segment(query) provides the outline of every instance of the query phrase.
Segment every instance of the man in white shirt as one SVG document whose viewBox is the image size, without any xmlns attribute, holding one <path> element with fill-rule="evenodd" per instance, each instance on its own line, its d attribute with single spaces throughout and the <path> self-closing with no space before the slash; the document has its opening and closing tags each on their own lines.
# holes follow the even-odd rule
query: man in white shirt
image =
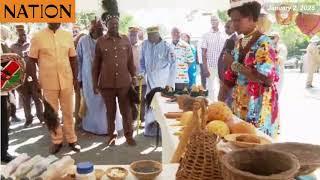
<svg viewBox="0 0 320 180">
<path fill-rule="evenodd" d="M 216 78 L 217 80 L 218 74 L 218 70 L 217 66 L 218 60 L 223 48 L 226 38 L 226 36 L 224 32 L 219 31 L 219 20 L 216 16 L 212 16 L 211 19 L 211 23 L 212 27 L 209 33 L 203 34 L 201 47 L 202 49 L 203 73 L 204 75 L 207 79 L 207 83 L 206 87 L 209 92 L 209 99 L 213 100 L 217 99 L 216 98 L 214 90 L 219 88 L 219 86 L 215 87 L 214 86 Z"/>
<path fill-rule="evenodd" d="M 320 39 L 318 36 L 314 36 L 310 41 L 310 43 L 307 48 L 307 53 L 306 53 L 308 64 L 308 73 L 306 85 L 306 88 L 311 88 L 314 86 L 312 85 L 313 79 L 313 75 L 320 66 Z"/>
</svg>

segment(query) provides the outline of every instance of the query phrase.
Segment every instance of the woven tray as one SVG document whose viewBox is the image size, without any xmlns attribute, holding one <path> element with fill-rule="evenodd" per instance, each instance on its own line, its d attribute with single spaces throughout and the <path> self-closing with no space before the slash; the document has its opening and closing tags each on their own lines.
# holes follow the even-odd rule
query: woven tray
<svg viewBox="0 0 320 180">
<path fill-rule="evenodd" d="M 277 143 L 268 145 L 264 145 L 256 148 L 277 150 L 285 152 L 294 154 L 298 159 L 299 160 L 300 168 L 298 174 L 298 176 L 302 175 L 306 175 L 310 174 L 318 168 L 320 167 L 320 146 L 318 145 L 306 144 L 302 143 L 289 142 L 285 143 Z"/>
<path fill-rule="evenodd" d="M 187 145 L 185 154 L 182 159 L 178 170 L 176 176 L 176 180 L 222 180 L 221 169 L 219 162 L 218 156 L 218 152 L 216 146 L 220 139 L 217 135 L 212 135 L 204 130 L 205 123 L 206 121 L 205 117 L 206 109 L 204 100 L 201 106 L 202 110 L 202 114 L 201 125 L 199 125 L 201 120 L 196 121 L 195 126 L 197 128 L 191 136 L 188 145 Z M 195 103 L 193 113 L 198 115 L 200 109 L 199 104 Z M 200 116 L 194 116 L 199 117 Z"/>
<path fill-rule="evenodd" d="M 286 153 L 279 151 L 260 149 L 246 149 L 242 150 L 238 150 L 227 154 L 222 157 L 222 169 L 223 175 L 225 180 L 292 180 L 300 167 L 297 159 L 294 155 Z"/>
</svg>

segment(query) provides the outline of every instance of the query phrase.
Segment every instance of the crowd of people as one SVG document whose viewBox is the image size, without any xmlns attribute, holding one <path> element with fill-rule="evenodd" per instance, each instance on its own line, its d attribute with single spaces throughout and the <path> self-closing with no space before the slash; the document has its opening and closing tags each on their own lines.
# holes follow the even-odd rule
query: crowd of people
<svg viewBox="0 0 320 180">
<path fill-rule="evenodd" d="M 146 29 L 147 38 L 144 40 L 144 30 L 137 27 L 129 27 L 127 36 L 119 33 L 119 11 L 109 11 L 103 14 L 101 19 L 92 19 L 88 34 L 81 33 L 77 30 L 72 34 L 60 28 L 61 23 L 48 23 L 48 27 L 34 34 L 29 41 L 23 25 L 16 25 L 16 31 L 19 38 L 9 49 L 2 40 L 1 47 L 3 53 L 13 52 L 23 57 L 27 65 L 25 84 L 16 89 L 22 101 L 26 120 L 25 127 L 30 126 L 33 122 L 33 116 L 31 112 L 31 100 L 35 103 L 37 116 L 41 123 L 45 122 L 42 101 L 46 100 L 57 113 L 61 109 L 63 126 L 59 125 L 53 129 L 49 129 L 52 143 L 49 152 L 54 154 L 60 151 L 65 138 L 71 149 L 78 152 L 81 148 L 76 135 L 75 124 L 81 124 L 83 130 L 97 135 L 107 135 L 106 143 L 111 146 L 116 144 L 117 132 L 123 129 L 127 143 L 131 146 L 136 145 L 133 135 L 133 123 L 136 118 L 136 107 L 132 100 L 133 94 L 141 92 L 143 97 L 155 88 L 169 86 L 180 90 L 200 84 L 209 91 L 208 99 L 226 102 L 238 117 L 253 124 L 262 131 L 272 137 L 276 137 L 279 131 L 279 108 L 278 101 L 283 71 L 283 58 L 278 55 L 287 50 L 278 46 L 279 34 L 275 33 L 267 35 L 259 31 L 257 24 L 262 6 L 256 0 L 236 7 L 231 7 L 228 12 L 230 19 L 225 25 L 225 31 L 219 29 L 220 19 L 215 16 L 211 16 L 211 28 L 197 44 L 191 44 L 191 34 L 183 33 L 179 27 L 173 27 L 171 33 L 172 41 L 166 41 L 161 37 L 159 27 L 153 26 Z M 11 156 L 7 153 L 8 145 L 8 131 L 3 129 L 9 125 L 4 123 L 4 119 L 15 118 L 15 105 L 11 103 L 11 111 L 5 108 L 8 94 L 4 93 L 1 99 L 1 160 L 5 162 L 11 160 Z M 153 110 L 145 108 L 144 98 L 140 100 L 142 105 L 140 118 L 144 123 L 144 136 L 155 136 L 157 127 Z M 86 109 L 84 116 L 79 117 L 80 102 L 85 103 Z M 197 76 L 201 76 L 201 82 L 197 81 Z"/>
</svg>

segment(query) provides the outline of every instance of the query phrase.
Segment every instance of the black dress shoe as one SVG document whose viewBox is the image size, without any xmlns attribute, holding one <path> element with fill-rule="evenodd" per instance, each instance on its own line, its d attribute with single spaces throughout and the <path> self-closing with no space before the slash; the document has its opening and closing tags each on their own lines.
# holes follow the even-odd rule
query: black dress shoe
<svg viewBox="0 0 320 180">
<path fill-rule="evenodd" d="M 80 152 L 81 148 L 82 147 L 78 144 L 77 143 L 77 142 L 73 143 L 69 143 L 69 147 L 72 148 L 70 149 L 76 152 Z"/>
<path fill-rule="evenodd" d="M 15 159 L 15 156 L 13 156 L 8 153 L 4 153 L 1 157 L 1 161 L 5 163 L 8 163 L 14 159 Z"/>
<path fill-rule="evenodd" d="M 50 148 L 50 152 L 51 154 L 55 154 L 59 152 L 61 149 L 63 145 L 62 146 L 62 142 L 61 144 L 52 144 L 52 146 Z"/>
</svg>

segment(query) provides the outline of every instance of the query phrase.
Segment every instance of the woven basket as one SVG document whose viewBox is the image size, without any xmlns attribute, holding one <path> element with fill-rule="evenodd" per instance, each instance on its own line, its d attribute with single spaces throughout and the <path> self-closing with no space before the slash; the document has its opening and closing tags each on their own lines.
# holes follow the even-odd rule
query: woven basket
<svg viewBox="0 0 320 180">
<path fill-rule="evenodd" d="M 225 180 L 293 180 L 299 168 L 299 163 L 297 159 L 294 155 L 286 153 L 280 151 L 257 149 L 245 149 L 243 150 L 238 150 L 227 154 L 222 157 L 222 167 L 223 175 Z"/>
<path fill-rule="evenodd" d="M 188 144 L 186 150 L 185 154 L 181 161 L 179 168 L 176 175 L 176 180 L 221 180 L 223 179 L 221 175 L 221 170 L 218 158 L 218 152 L 216 146 L 220 139 L 218 136 L 210 134 L 204 130 L 206 120 L 205 117 L 206 112 L 205 101 L 201 102 L 195 102 L 194 109 L 193 113 L 197 115 L 193 117 L 198 119 L 197 124 L 195 124 L 196 128 L 197 128 L 191 136 Z M 201 120 L 201 124 L 199 118 L 199 111 L 200 107 L 202 109 Z"/>
<path fill-rule="evenodd" d="M 289 142 L 285 143 L 277 143 L 268 145 L 264 145 L 256 148 L 267 149 L 269 149 L 282 151 L 287 153 L 291 153 L 297 157 L 299 161 L 300 167 L 298 174 L 299 176 L 302 175 L 306 175 L 310 174 L 318 168 L 320 167 L 320 146 L 318 145 L 306 144 L 302 143 Z"/>
</svg>

